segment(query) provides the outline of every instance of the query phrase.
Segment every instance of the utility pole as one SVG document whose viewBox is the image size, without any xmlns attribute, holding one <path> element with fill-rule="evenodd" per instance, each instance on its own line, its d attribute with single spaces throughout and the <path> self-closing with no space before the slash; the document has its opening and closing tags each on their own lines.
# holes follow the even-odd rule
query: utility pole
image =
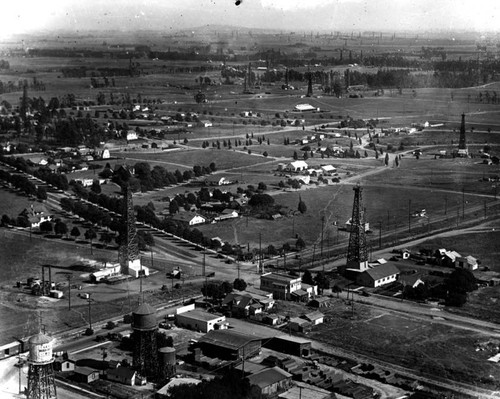
<svg viewBox="0 0 500 399">
<path fill-rule="evenodd" d="M 259 231 L 259 269 L 261 273 L 263 272 L 262 257 L 262 250 L 261 243 L 262 245 L 261 238 L 261 234 Z"/>
<path fill-rule="evenodd" d="M 69 274 L 67 276 L 69 292 L 68 293 L 69 309 L 70 311 L 71 309 L 71 280 L 72 276 L 73 275 Z"/>
<path fill-rule="evenodd" d="M 411 233 L 411 199 L 409 199 L 408 212 L 408 232 Z"/>
<path fill-rule="evenodd" d="M 87 299 L 88 303 L 88 309 L 89 325 L 89 329 L 92 330 L 92 326 L 91 313 L 91 306 L 92 298 L 91 300 L 90 295 L 89 293 L 89 298 Z"/>
<path fill-rule="evenodd" d="M 314 267 L 315 256 L 315 252 L 316 244 L 315 242 L 313 246 L 313 250 L 312 261 L 311 266 Z"/>
<path fill-rule="evenodd" d="M 206 265 L 205 260 L 206 256 L 206 252 L 204 250 L 203 255 L 202 272 L 202 276 L 205 276 L 206 274 Z M 239 272 L 239 269 L 238 270 Z"/>
<path fill-rule="evenodd" d="M 465 217 L 465 194 L 464 187 L 462 187 L 462 218 L 464 221 Z"/>
<path fill-rule="evenodd" d="M 447 205 L 448 201 L 447 200 L 447 196 L 445 196 L 445 215 L 447 215 Z"/>
<path fill-rule="evenodd" d="M 323 249 L 324 231 L 324 224 L 325 218 L 324 214 L 321 218 L 321 236 L 320 249 L 321 247 L 320 254 L 320 258 L 323 259 Z"/>
<path fill-rule="evenodd" d="M 379 249 L 381 249 L 382 245 L 382 223 L 383 222 L 379 221 Z"/>
</svg>

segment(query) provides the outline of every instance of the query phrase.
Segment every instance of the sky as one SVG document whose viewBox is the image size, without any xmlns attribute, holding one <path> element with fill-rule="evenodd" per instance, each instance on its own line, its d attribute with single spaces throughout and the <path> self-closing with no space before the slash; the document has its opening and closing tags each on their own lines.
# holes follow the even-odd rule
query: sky
<svg viewBox="0 0 500 399">
<path fill-rule="evenodd" d="M 240 0 L 242 4 L 236 5 L 234 0 L 26 0 L 18 2 L 14 1 L 4 1 L 0 9 L 0 39 L 7 37 L 11 34 L 63 29 L 74 31 L 109 29 L 127 31 L 145 29 L 161 30 L 169 32 L 209 25 L 231 25 L 243 28 L 273 28 L 286 31 L 389 31 L 474 30 L 480 32 L 500 32 L 500 0 L 288 0 Z"/>
</svg>

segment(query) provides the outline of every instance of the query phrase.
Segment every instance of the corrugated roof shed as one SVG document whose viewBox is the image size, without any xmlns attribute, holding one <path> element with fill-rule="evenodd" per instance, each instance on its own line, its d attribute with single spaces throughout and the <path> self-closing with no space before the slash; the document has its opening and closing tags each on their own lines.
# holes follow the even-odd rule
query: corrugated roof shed
<svg viewBox="0 0 500 399">
<path fill-rule="evenodd" d="M 251 385 L 256 385 L 260 387 L 260 388 L 264 388 L 276 383 L 292 377 L 291 374 L 283 370 L 278 367 L 272 367 L 274 368 L 269 368 L 256 373 L 248 377 L 248 379 Z"/>
<path fill-rule="evenodd" d="M 252 341 L 261 340 L 261 338 L 235 331 L 231 330 L 214 330 L 209 332 L 205 335 L 198 341 L 201 343 L 205 343 L 219 346 L 224 347 L 230 349 L 238 349 L 242 347 L 248 343 Z"/>
</svg>

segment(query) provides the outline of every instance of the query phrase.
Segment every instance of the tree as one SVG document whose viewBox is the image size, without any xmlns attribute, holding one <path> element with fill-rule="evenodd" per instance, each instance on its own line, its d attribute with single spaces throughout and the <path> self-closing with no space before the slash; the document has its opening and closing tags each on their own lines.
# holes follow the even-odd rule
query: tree
<svg viewBox="0 0 500 399">
<path fill-rule="evenodd" d="M 60 236 L 64 235 L 68 233 L 68 229 L 67 224 L 60 220 L 57 220 L 54 227 L 54 231 L 56 235 L 60 235 Z"/>
<path fill-rule="evenodd" d="M 274 198 L 271 196 L 267 194 L 258 194 L 260 193 L 252 195 L 252 196 L 249 201 L 248 204 L 253 207 L 263 207 L 272 206 L 274 203 Z"/>
<path fill-rule="evenodd" d="M 47 199 L 47 192 L 45 188 L 46 187 L 39 186 L 37 190 L 37 199 L 42 200 L 42 201 Z"/>
<path fill-rule="evenodd" d="M 243 291 L 246 289 L 247 285 L 247 284 L 244 280 L 240 278 L 236 278 L 233 283 L 234 290 Z"/>
<path fill-rule="evenodd" d="M 317 273 L 314 279 L 315 282 L 319 289 L 321 290 L 330 288 L 330 282 L 326 275 L 323 271 L 321 271 Z"/>
<path fill-rule="evenodd" d="M 204 102 L 206 101 L 206 97 L 204 93 L 200 91 L 194 96 L 195 101 L 199 104 Z"/>
<path fill-rule="evenodd" d="M 94 180 L 90 188 L 90 190 L 96 193 L 96 194 L 100 194 L 101 192 L 101 187 L 98 180 Z"/>
<path fill-rule="evenodd" d="M 306 270 L 303 275 L 302 278 L 302 283 L 310 285 L 314 285 L 314 281 L 311 272 L 308 270 Z"/>
<path fill-rule="evenodd" d="M 176 200 L 171 200 L 169 206 L 169 213 L 173 215 L 174 214 L 178 212 L 179 212 L 179 206 Z"/>
<path fill-rule="evenodd" d="M 386 153 L 385 160 L 384 159 L 385 166 L 388 166 L 389 162 L 389 155 L 390 154 Z"/>
<path fill-rule="evenodd" d="M 49 233 L 52 232 L 53 228 L 52 223 L 49 221 L 45 221 L 40 224 L 40 231 L 45 233 Z"/>
<path fill-rule="evenodd" d="M 70 234 L 73 238 L 74 237 L 75 241 L 81 234 L 79 228 L 75 226 L 71 229 Z"/>
<path fill-rule="evenodd" d="M 300 250 L 304 249 L 306 245 L 304 240 L 300 237 L 299 237 L 296 242 L 296 244 L 295 244 L 297 249 Z"/>
<path fill-rule="evenodd" d="M 298 211 L 301 212 L 303 214 L 307 211 L 307 207 L 304 201 L 299 196 Z"/>
<path fill-rule="evenodd" d="M 93 249 L 92 244 L 93 240 L 97 237 L 97 234 L 93 228 L 89 228 L 85 233 L 84 235 L 85 239 L 89 240 L 90 242 L 91 255 L 93 253 Z"/>
</svg>

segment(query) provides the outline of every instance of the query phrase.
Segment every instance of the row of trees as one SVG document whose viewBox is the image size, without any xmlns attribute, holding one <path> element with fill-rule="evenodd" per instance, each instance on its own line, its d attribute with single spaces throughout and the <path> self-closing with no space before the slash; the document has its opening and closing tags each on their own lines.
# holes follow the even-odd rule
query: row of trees
<svg viewBox="0 0 500 399">
<path fill-rule="evenodd" d="M 11 174 L 3 170 L 0 170 L 0 179 L 10 184 L 16 188 L 23 191 L 26 195 L 31 196 L 36 196 L 38 200 L 43 200 L 47 199 L 47 193 L 44 187 L 38 187 L 33 183 L 26 177 L 22 175 L 18 174 Z"/>
</svg>

